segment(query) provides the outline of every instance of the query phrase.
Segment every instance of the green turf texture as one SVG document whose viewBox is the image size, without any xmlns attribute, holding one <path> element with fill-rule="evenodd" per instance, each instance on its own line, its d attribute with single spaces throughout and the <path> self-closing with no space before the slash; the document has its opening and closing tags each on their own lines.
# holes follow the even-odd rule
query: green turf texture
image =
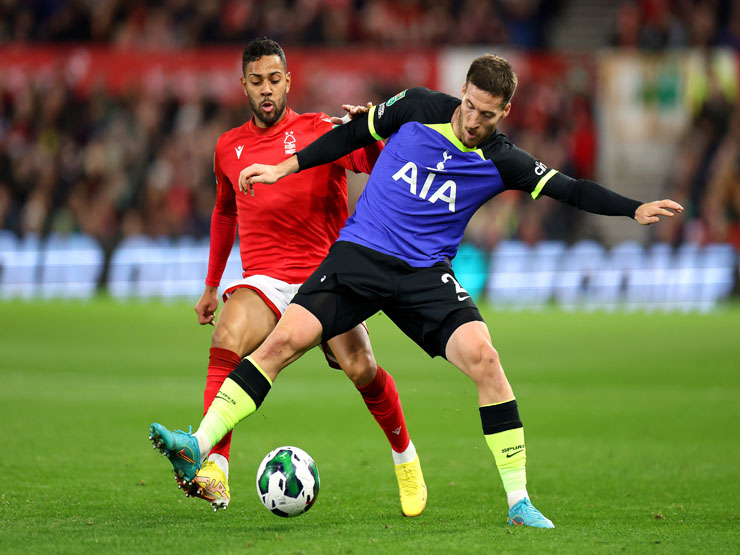
<svg viewBox="0 0 740 555">
<path fill-rule="evenodd" d="M 151 449 L 146 432 L 151 421 L 182 428 L 199 423 L 211 328 L 198 326 L 191 304 L 125 304 L 100 299 L 90 303 L 0 303 L 0 410 L 2 437 L 0 512 L 0 553 L 174 552 L 183 553 L 736 553 L 740 551 L 740 315 L 737 306 L 707 315 L 483 311 L 519 402 L 527 438 L 529 490 L 535 505 L 557 525 L 554 530 L 507 528 L 505 494 L 481 432 L 474 385 L 442 359 L 431 360 L 380 315 L 369 321 L 378 362 L 394 375 L 429 488 L 429 504 L 421 517 L 409 519 L 401 517 L 389 446 L 348 379 L 325 366 L 319 352 L 312 352 L 282 373 L 260 410 L 236 428 L 232 453 L 230 508 L 216 514 L 201 500 L 188 499 L 176 488 L 169 463 Z M 255 492 L 255 473 L 260 460 L 270 450 L 285 443 L 302 447 L 315 458 L 322 478 L 316 506 L 296 519 L 280 519 L 262 507 Z"/>
</svg>

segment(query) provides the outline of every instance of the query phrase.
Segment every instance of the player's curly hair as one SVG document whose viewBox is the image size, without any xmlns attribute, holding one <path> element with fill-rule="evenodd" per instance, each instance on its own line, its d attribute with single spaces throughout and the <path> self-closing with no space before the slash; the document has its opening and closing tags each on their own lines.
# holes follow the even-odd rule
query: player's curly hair
<svg viewBox="0 0 740 555">
<path fill-rule="evenodd" d="M 495 97 L 501 97 L 504 105 L 508 104 L 513 96 L 517 86 L 518 81 L 513 69 L 507 60 L 501 57 L 491 54 L 486 54 L 475 59 L 471 64 L 468 71 L 466 79 L 466 83 L 470 83 L 483 90 L 488 92 Z"/>
<path fill-rule="evenodd" d="M 278 55 L 281 60 L 283 65 L 287 70 L 287 64 L 285 55 L 281 46 L 275 41 L 266 37 L 262 37 L 252 41 L 243 49 L 242 67 L 244 72 L 246 72 L 246 67 L 248 63 L 256 61 L 265 56 Z"/>
</svg>

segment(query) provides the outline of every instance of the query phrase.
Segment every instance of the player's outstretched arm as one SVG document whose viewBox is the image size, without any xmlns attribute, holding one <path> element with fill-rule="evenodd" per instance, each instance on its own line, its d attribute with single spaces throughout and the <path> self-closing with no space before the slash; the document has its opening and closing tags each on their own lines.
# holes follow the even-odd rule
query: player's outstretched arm
<svg viewBox="0 0 740 555">
<path fill-rule="evenodd" d="M 535 200 L 541 195 L 545 195 L 580 209 L 591 213 L 609 216 L 624 216 L 632 218 L 642 225 L 647 225 L 659 222 L 660 216 L 671 217 L 684 211 L 683 207 L 677 202 L 667 199 L 645 203 L 619 194 L 593 181 L 586 179 L 574 179 L 554 169 L 550 169 L 523 150 L 512 145 L 508 148 L 503 148 L 495 153 L 495 162 L 507 189 L 527 190 Z"/>
<path fill-rule="evenodd" d="M 680 214 L 685 209 L 678 203 L 669 199 L 665 199 L 642 204 L 635 211 L 634 219 L 642 225 L 649 225 L 658 222 L 661 216 L 671 217 L 676 214 Z"/>
<path fill-rule="evenodd" d="M 647 225 L 658 222 L 661 216 L 670 217 L 683 211 L 683 207 L 675 201 L 667 199 L 646 203 L 623 196 L 592 181 L 583 179 L 576 180 L 551 169 L 552 174 L 548 179 L 541 192 L 546 195 L 591 213 L 610 216 L 629 216 L 643 225 Z"/>
<path fill-rule="evenodd" d="M 371 132 L 368 126 L 368 116 L 363 114 L 344 125 L 339 126 L 321 136 L 294 155 L 275 166 L 254 164 L 242 170 L 239 176 L 239 188 L 242 192 L 254 195 L 253 183 L 273 184 L 281 178 L 301 170 L 315 167 L 335 161 L 357 149 L 372 144 L 378 140 Z"/>
<path fill-rule="evenodd" d="M 206 286 L 204 292 L 194 308 L 200 325 L 210 324 L 211 326 L 215 325 L 215 313 L 218 307 L 218 292 L 216 287 Z"/>
<path fill-rule="evenodd" d="M 249 193 L 254 197 L 254 183 L 273 184 L 283 177 L 296 172 L 300 169 L 298 163 L 297 155 L 294 155 L 275 166 L 259 164 L 253 164 L 242 170 L 239 175 L 239 189 L 245 194 Z"/>
</svg>

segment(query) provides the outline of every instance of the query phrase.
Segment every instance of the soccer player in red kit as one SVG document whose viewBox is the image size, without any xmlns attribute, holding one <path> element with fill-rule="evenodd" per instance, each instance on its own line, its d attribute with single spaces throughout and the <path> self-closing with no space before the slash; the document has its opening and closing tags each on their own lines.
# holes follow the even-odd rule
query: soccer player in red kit
<svg viewBox="0 0 740 555">
<path fill-rule="evenodd" d="M 241 170 L 257 161 L 278 164 L 334 127 L 326 114 L 299 114 L 287 107 L 286 99 L 291 80 L 282 48 L 274 41 L 264 38 L 252 41 L 244 50 L 241 83 L 253 112 L 253 118 L 241 126 L 224 133 L 217 142 L 214 159 L 214 169 L 217 183 L 217 198 L 212 218 L 208 274 L 205 289 L 195 308 L 200 324 L 214 325 L 204 399 L 204 411 L 208 409 L 224 380 L 243 358 L 260 345 L 274 327 L 299 287 L 325 257 L 348 216 L 346 170 L 369 173 L 383 146 L 380 142 L 354 152 L 334 163 L 321 166 L 290 177 L 255 198 L 239 193 L 238 178 Z M 403 513 L 415 517 L 424 510 L 427 495 L 419 460 L 406 428 L 405 420 L 393 378 L 376 364 L 366 328 L 360 325 L 348 332 L 333 338 L 323 347 L 330 365 L 342 368 L 358 389 L 367 406 L 391 443 Z M 231 433 L 212 449 L 192 483 L 180 482 L 187 494 L 208 500 L 216 510 L 229 504 L 228 465 Z M 214 316 L 218 306 L 218 288 L 238 227 L 244 278 L 229 285 L 224 294 L 225 303 L 216 322 Z"/>
</svg>

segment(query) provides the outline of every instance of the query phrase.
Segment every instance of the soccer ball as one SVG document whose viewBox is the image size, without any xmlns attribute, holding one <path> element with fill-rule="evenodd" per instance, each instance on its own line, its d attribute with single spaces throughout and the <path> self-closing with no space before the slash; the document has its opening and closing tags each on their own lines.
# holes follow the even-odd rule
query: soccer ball
<svg viewBox="0 0 740 555">
<path fill-rule="evenodd" d="M 256 482 L 257 491 L 260 499 L 266 508 L 276 515 L 283 517 L 290 517 L 297 516 L 309 510 L 314 503 L 318 494 L 320 481 L 317 467 L 314 461 L 306 452 L 299 448 L 291 446 L 284 446 L 275 449 L 266 455 L 262 461 L 257 471 Z"/>
</svg>

